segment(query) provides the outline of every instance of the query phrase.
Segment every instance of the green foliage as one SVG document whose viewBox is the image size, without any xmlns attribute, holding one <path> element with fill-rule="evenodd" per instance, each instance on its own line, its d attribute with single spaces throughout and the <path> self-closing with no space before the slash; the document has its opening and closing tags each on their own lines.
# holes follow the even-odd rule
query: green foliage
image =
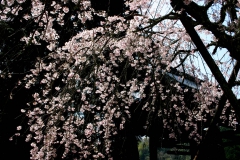
<svg viewBox="0 0 240 160">
<path fill-rule="evenodd" d="M 240 145 L 232 145 L 234 146 L 225 147 L 225 151 L 226 157 L 227 160 L 239 160 L 240 156 Z"/>
<path fill-rule="evenodd" d="M 145 137 L 145 139 L 144 137 L 140 143 L 139 142 L 138 148 L 140 160 L 149 160 L 149 138 Z"/>
<path fill-rule="evenodd" d="M 228 160 L 239 160 L 240 154 L 240 146 L 238 141 L 239 141 L 240 134 L 238 134 L 239 132 L 237 131 L 236 133 L 232 128 L 221 126 L 220 129 L 221 132 L 224 136 L 222 140 L 223 144 L 226 147 L 224 147 L 226 158 Z"/>
</svg>

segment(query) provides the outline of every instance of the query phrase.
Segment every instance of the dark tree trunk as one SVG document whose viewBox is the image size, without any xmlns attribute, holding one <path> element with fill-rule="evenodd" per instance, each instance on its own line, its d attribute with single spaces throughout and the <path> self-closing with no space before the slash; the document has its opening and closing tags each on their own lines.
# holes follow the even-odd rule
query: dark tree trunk
<svg viewBox="0 0 240 160">
<path fill-rule="evenodd" d="M 149 148 L 150 156 L 150 160 L 157 160 L 157 148 L 158 140 L 157 142 L 158 138 L 156 134 L 151 134 L 149 140 Z"/>
<path fill-rule="evenodd" d="M 222 140 L 220 135 L 220 131 L 218 127 L 214 127 L 212 133 L 209 137 L 210 138 L 206 140 L 205 143 L 201 144 L 200 147 L 199 151 L 200 151 L 204 154 L 197 154 L 197 156 L 193 159 L 196 160 L 219 160 L 217 159 L 225 160 L 226 158 L 224 148 L 222 144 Z"/>
<path fill-rule="evenodd" d="M 128 135 L 122 136 L 124 135 L 119 135 L 119 137 L 115 139 L 112 147 L 113 153 L 112 152 L 113 158 L 115 160 L 139 160 L 138 143 L 137 139 L 134 134 L 128 133 Z"/>
<path fill-rule="evenodd" d="M 158 117 L 153 120 L 149 130 L 149 150 L 150 160 L 156 160 L 158 159 L 157 156 L 158 151 L 157 150 L 159 143 L 159 139 L 161 135 L 163 128 L 162 128 L 163 126 L 161 122 L 161 119 Z"/>
</svg>

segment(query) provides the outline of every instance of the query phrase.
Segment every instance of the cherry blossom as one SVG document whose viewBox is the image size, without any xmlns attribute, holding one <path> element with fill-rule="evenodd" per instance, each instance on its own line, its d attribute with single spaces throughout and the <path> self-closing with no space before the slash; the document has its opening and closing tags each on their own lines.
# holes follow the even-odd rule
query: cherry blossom
<svg viewBox="0 0 240 160">
<path fill-rule="evenodd" d="M 161 117 L 163 127 L 170 138 L 175 139 L 185 130 L 189 133 L 188 137 L 200 143 L 202 136 L 198 124 L 206 122 L 209 116 L 213 117 L 219 102 L 224 93 L 213 76 L 203 72 L 201 65 L 194 64 L 199 61 L 198 49 L 193 43 L 191 38 L 184 29 L 179 19 L 185 11 L 166 11 L 164 16 L 161 11 L 153 10 L 156 5 L 146 0 L 139 0 L 125 1 L 124 7 L 127 9 L 122 14 L 110 16 L 106 11 L 94 9 L 90 0 L 52 1 L 51 3 L 39 0 L 32 0 L 30 10 L 21 17 L 21 21 L 26 22 L 31 21 L 36 27 L 27 32 L 20 41 L 26 45 L 46 46 L 43 51 L 45 56 L 36 58 L 35 64 L 20 82 L 19 86 L 24 85 L 26 89 L 37 88 L 32 95 L 32 100 L 29 104 L 29 108 L 20 111 L 28 117 L 29 133 L 26 137 L 26 141 L 31 143 L 31 159 L 52 159 L 58 156 L 65 158 L 70 155 L 77 159 L 93 159 L 106 158 L 110 159 L 116 137 L 126 130 L 139 110 L 147 115 L 147 119 L 139 124 L 147 132 L 155 116 Z M 23 10 L 22 6 L 27 2 L 23 0 L 1 2 L 3 8 L 0 13 L 0 21 L 12 21 L 11 16 L 18 16 Z M 231 108 L 231 104 L 227 102 L 222 112 L 221 119 L 234 127 L 239 123 L 235 113 Z M 200 25 L 196 25 L 195 28 L 199 34 L 209 35 L 211 40 L 201 37 L 207 47 L 217 43 L 216 32 L 211 33 Z M 226 78 L 230 77 L 229 71 L 232 67 L 231 63 L 223 63 L 219 60 L 217 64 Z M 68 25 L 73 26 L 71 35 L 63 37 L 64 27 Z M 185 0 L 183 4 L 186 9 L 195 1 Z M 232 113 L 227 117 L 223 114 L 230 109 Z M 217 16 L 211 13 L 214 20 L 219 21 Z M 18 126 L 16 130 L 21 131 L 22 127 Z M 58 152 L 57 148 L 62 149 L 62 153 Z M 205 1 L 206 5 L 212 1 Z M 236 95 L 240 92 L 236 89 Z M 20 132 L 14 135 L 19 136 Z M 233 26 L 231 30 L 236 30 Z"/>
</svg>

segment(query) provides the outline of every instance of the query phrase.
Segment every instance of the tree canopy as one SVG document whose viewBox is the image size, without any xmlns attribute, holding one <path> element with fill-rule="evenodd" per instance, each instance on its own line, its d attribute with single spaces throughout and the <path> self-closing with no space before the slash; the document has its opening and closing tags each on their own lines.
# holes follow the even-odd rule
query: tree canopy
<svg viewBox="0 0 240 160">
<path fill-rule="evenodd" d="M 15 141 L 21 136 L 25 136 L 31 147 L 30 152 L 30 159 L 139 159 L 137 148 L 137 136 L 148 135 L 152 137 L 160 135 L 165 138 L 177 141 L 188 138 L 200 144 L 199 150 L 196 154 L 196 159 L 215 159 L 218 155 L 214 152 L 206 154 L 212 138 L 217 132 L 216 126 L 223 125 L 239 130 L 240 105 L 238 101 L 239 95 L 239 52 L 240 48 L 239 15 L 240 2 L 236 0 L 193 0 L 152 1 L 144 0 L 72 0 L 51 1 L 33 0 L 29 1 L 21 0 L 2 0 L 0 6 L 0 74 L 1 78 L 0 95 L 1 111 L 0 125 L 8 131 L 1 131 L 0 138 L 6 142 L 6 136 Z M 203 128 L 208 128 L 207 134 L 203 133 Z M 23 122 L 12 121 L 16 117 Z"/>
</svg>

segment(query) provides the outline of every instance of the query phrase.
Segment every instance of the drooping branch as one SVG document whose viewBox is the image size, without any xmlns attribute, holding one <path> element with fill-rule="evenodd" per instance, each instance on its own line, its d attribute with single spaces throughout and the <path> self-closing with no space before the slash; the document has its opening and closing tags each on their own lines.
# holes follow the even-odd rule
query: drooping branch
<svg viewBox="0 0 240 160">
<path fill-rule="evenodd" d="M 180 20 L 191 38 L 194 43 L 198 49 L 203 58 L 210 69 L 215 78 L 218 82 L 221 87 L 227 98 L 230 102 L 234 109 L 235 109 L 237 118 L 239 121 L 240 113 L 240 106 L 236 97 L 229 86 L 225 79 L 223 75 L 216 64 L 212 58 L 210 54 L 204 45 L 199 36 L 191 24 L 187 23 L 189 22 L 189 18 L 186 13 L 186 11 L 183 11 Z M 175 8 L 180 8 L 178 7 L 174 7 L 179 4 L 176 0 L 173 0 L 171 3 L 172 7 Z"/>
<path fill-rule="evenodd" d="M 238 47 L 239 43 L 239 37 L 238 39 L 240 33 L 235 33 L 234 37 L 230 35 L 225 32 L 225 30 L 231 30 L 230 27 L 226 27 L 221 24 L 225 20 L 226 12 L 229 12 L 230 16 L 231 18 L 232 16 L 232 20 L 236 19 L 235 12 L 233 11 L 236 11 L 233 4 L 231 3 L 230 2 L 222 6 L 220 13 L 220 19 L 217 23 L 212 23 L 209 19 L 207 12 L 209 7 L 209 5 L 205 6 L 200 6 L 194 2 L 193 1 L 187 5 L 184 4 L 183 1 L 173 1 L 172 4 L 174 4 L 175 11 L 179 10 L 184 9 L 184 13 L 185 12 L 196 20 L 199 24 L 203 25 L 204 28 L 212 32 L 214 36 L 218 39 L 218 45 L 229 50 L 230 54 L 230 56 L 237 60 L 240 60 L 240 58 L 239 54 L 237 54 L 240 50 Z M 190 20 L 191 19 L 187 20 L 190 21 Z"/>
<path fill-rule="evenodd" d="M 226 103 L 227 99 L 227 97 L 225 93 L 224 93 L 220 99 L 219 104 L 218 102 L 218 107 L 214 116 L 211 121 L 210 126 L 209 126 L 202 143 L 200 149 L 197 153 L 197 154 L 194 159 L 195 160 L 200 160 L 204 154 L 204 151 L 203 151 L 205 147 L 207 142 L 211 141 L 211 139 L 213 135 L 214 131 L 214 127 L 215 127 L 222 113 L 222 111 Z M 232 88 L 233 86 L 240 68 L 240 64 L 238 61 L 235 65 L 230 77 L 228 81 L 229 88 Z"/>
</svg>

